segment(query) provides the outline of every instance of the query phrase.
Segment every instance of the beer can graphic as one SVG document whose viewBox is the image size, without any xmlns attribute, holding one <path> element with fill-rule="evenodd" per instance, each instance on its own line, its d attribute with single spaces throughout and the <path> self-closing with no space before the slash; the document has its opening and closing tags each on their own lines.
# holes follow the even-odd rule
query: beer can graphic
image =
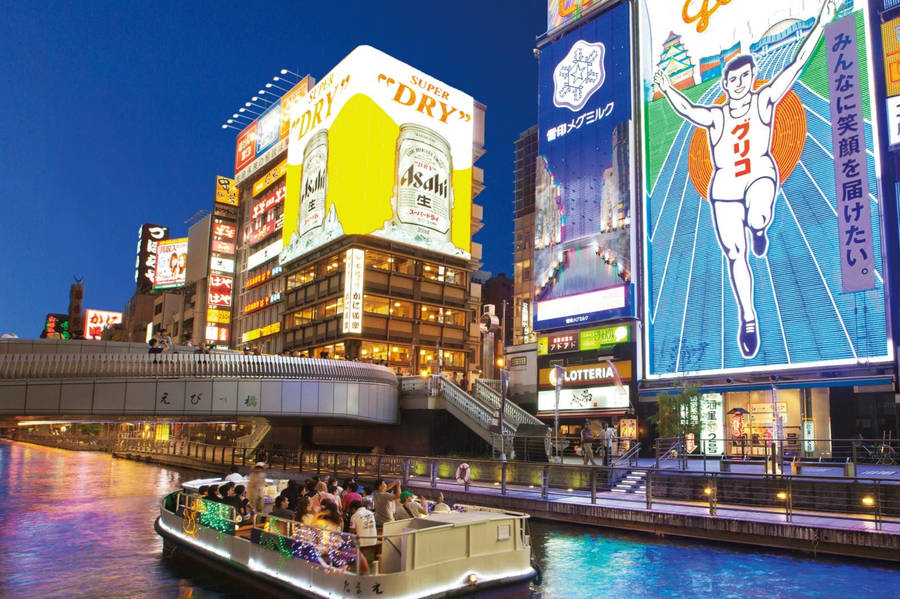
<svg viewBox="0 0 900 599">
<path fill-rule="evenodd" d="M 297 226 L 297 233 L 301 238 L 323 227 L 326 214 L 328 141 L 327 130 L 323 129 L 314 134 L 307 143 L 303 156 L 300 195 L 300 201 Z"/>
<path fill-rule="evenodd" d="M 393 209 L 396 226 L 402 231 L 404 237 L 437 245 L 443 245 L 450 242 L 451 217 L 453 202 L 453 193 L 451 181 L 452 163 L 449 144 L 445 139 L 429 128 L 414 124 L 405 124 L 400 127 L 397 143 L 396 162 L 396 178 Z"/>
</svg>

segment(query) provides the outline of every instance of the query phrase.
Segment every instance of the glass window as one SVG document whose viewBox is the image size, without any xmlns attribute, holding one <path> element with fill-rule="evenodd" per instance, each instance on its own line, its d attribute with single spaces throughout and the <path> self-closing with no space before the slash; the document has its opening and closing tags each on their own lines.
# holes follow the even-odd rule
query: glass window
<svg viewBox="0 0 900 599">
<path fill-rule="evenodd" d="M 341 254 L 330 257 L 326 260 L 322 266 L 323 274 L 327 274 L 340 269 L 343 268 L 345 260 L 345 256 Z"/>
<path fill-rule="evenodd" d="M 465 279 L 463 271 L 439 265 L 425 263 L 423 266 L 423 277 L 432 280 L 458 285 L 464 285 Z"/>
<path fill-rule="evenodd" d="M 394 270 L 397 272 L 410 275 L 415 275 L 415 261 L 412 259 L 398 256 L 394 258 Z"/>
<path fill-rule="evenodd" d="M 461 351 L 443 350 L 442 363 L 444 367 L 465 367 L 465 352 Z"/>
<path fill-rule="evenodd" d="M 389 271 L 391 270 L 393 263 L 393 258 L 389 255 L 369 250 L 367 250 L 366 253 L 365 263 L 366 267 Z"/>
<path fill-rule="evenodd" d="M 343 297 L 339 297 L 319 305 L 317 308 L 317 313 L 321 315 L 322 318 L 326 318 L 338 315 L 343 313 Z"/>
<path fill-rule="evenodd" d="M 390 352 L 389 351 L 391 346 L 386 343 L 379 343 L 367 342 L 363 341 L 361 345 L 360 356 L 363 360 L 380 361 L 389 359 Z"/>
<path fill-rule="evenodd" d="M 390 309 L 390 314 L 395 317 L 406 318 L 413 318 L 413 305 L 411 302 L 401 301 L 394 301 Z"/>
<path fill-rule="evenodd" d="M 315 307 L 309 307 L 292 314 L 291 317 L 293 319 L 288 322 L 291 327 L 297 327 L 311 322 L 315 320 Z"/>
<path fill-rule="evenodd" d="M 390 313 L 390 300 L 386 298 L 364 294 L 363 299 L 363 308 L 364 312 L 386 315 Z"/>
<path fill-rule="evenodd" d="M 453 309 L 430 305 L 420 305 L 419 317 L 422 321 L 460 326 L 465 326 L 466 318 L 464 310 Z"/>
<path fill-rule="evenodd" d="M 312 357 L 319 358 L 344 359 L 345 357 L 344 343 L 342 341 L 341 343 L 319 346 L 311 350 Z"/>
<path fill-rule="evenodd" d="M 316 274 L 316 270 L 315 266 L 310 266 L 292 274 L 287 277 L 287 289 L 289 290 L 309 282 L 315 278 Z"/>
</svg>

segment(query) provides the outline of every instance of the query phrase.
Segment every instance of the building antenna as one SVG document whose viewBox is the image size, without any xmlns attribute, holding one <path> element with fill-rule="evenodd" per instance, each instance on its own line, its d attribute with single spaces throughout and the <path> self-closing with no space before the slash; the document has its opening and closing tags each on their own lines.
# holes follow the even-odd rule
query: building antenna
<svg viewBox="0 0 900 599">
<path fill-rule="evenodd" d="M 185 224 L 189 224 L 198 220 L 202 218 L 210 212 L 204 209 L 202 209 L 197 211 L 194 215 L 184 221 Z"/>
</svg>

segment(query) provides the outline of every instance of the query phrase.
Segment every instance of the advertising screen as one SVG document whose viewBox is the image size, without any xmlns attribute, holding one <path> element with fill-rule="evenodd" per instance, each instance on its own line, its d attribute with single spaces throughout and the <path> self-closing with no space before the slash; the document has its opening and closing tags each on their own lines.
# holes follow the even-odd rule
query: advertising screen
<svg viewBox="0 0 900 599">
<path fill-rule="evenodd" d="M 583 16 L 585 11 L 596 7 L 608 0 L 547 0 L 547 30 L 549 31 L 560 26 L 579 19 Z"/>
<path fill-rule="evenodd" d="M 696 11 L 671 0 L 646 0 L 641 40 L 645 145 L 644 149 L 645 337 L 649 379 L 675 375 L 807 368 L 889 361 L 893 355 L 887 331 L 881 240 L 873 107 L 866 2 L 809 0 L 718 3 L 708 10 L 694 2 Z"/>
<path fill-rule="evenodd" d="M 281 265 L 343 235 L 359 234 L 373 235 L 442 253 L 469 259 L 471 236 L 471 195 L 474 100 L 469 96 L 373 48 L 360 45 L 293 106 L 288 145 L 288 167 Z"/>
<path fill-rule="evenodd" d="M 635 315 L 631 277 L 631 162 L 631 62 L 629 5 L 623 4 L 603 13 L 541 49 L 539 67 L 538 156 L 535 199 L 535 268 L 536 304 L 534 329 L 545 330 Z"/>
<path fill-rule="evenodd" d="M 103 331 L 112 326 L 123 322 L 123 313 L 110 311 L 87 309 L 85 312 L 85 333 L 84 338 L 91 340 L 100 340 L 102 336 Z"/>
<path fill-rule="evenodd" d="M 140 226 L 135 267 L 136 292 L 144 293 L 153 287 L 156 267 L 158 243 L 169 238 L 169 227 L 154 225 L 148 223 Z"/>
<path fill-rule="evenodd" d="M 153 289 L 160 289 L 177 287 L 185 285 L 188 244 L 188 237 L 162 241 L 158 244 L 156 265 Z"/>
</svg>

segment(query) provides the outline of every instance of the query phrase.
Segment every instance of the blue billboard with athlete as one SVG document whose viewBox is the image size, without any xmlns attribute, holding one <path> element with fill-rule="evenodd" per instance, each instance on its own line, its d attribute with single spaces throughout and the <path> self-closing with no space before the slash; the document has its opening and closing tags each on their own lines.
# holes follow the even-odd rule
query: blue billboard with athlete
<svg viewBox="0 0 900 599">
<path fill-rule="evenodd" d="M 629 3 L 623 3 L 599 15 L 541 49 L 539 71 L 539 132 L 535 203 L 535 254 L 534 275 L 536 287 L 534 329 L 543 330 L 635 316 L 632 277 L 632 126 L 631 23 Z"/>
<path fill-rule="evenodd" d="M 859 0 L 759 0 L 753 3 L 696 4 L 689 1 L 642 0 L 641 37 L 644 121 L 645 333 L 648 378 L 743 371 L 754 372 L 891 361 L 893 353 L 887 322 L 873 126 L 869 88 L 866 2 Z"/>
</svg>

